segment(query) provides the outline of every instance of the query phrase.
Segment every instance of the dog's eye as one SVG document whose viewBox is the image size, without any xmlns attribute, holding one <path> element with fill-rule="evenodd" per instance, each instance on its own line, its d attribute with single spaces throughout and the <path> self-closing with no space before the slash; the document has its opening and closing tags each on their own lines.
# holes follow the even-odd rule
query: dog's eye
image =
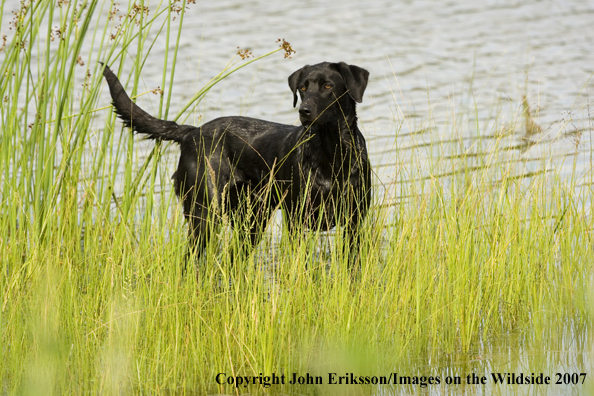
<svg viewBox="0 0 594 396">
<path fill-rule="evenodd" d="M 306 89 L 305 85 L 304 87 L 303 85 L 300 89 L 303 91 L 307 90 Z"/>
<path fill-rule="evenodd" d="M 330 89 L 333 87 L 329 84 L 325 84 L 324 88 L 326 89 Z"/>
</svg>

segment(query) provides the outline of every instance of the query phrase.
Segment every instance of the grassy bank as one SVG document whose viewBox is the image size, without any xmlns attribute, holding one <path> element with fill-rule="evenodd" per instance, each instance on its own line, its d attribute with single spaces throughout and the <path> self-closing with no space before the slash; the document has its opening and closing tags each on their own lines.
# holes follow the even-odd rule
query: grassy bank
<svg viewBox="0 0 594 396">
<path fill-rule="evenodd" d="M 339 239 L 311 231 L 295 241 L 270 229 L 258 250 L 245 261 L 230 266 L 228 251 L 242 241 L 226 226 L 209 248 L 196 277 L 181 275 L 187 236 L 182 214 L 173 192 L 157 188 L 170 185 L 169 174 L 159 159 L 163 149 L 158 145 L 146 159 L 137 157 L 137 141 L 116 119 L 99 98 L 102 83 L 97 60 L 128 71 L 127 91 L 140 95 L 139 77 L 156 40 L 163 35 L 179 43 L 186 3 L 138 5 L 114 13 L 113 5 L 95 1 L 62 3 L 38 1 L 24 4 L 1 56 L 0 217 L 0 394 L 188 394 L 227 393 L 376 394 L 417 391 L 421 386 L 327 385 L 329 374 L 439 376 L 442 384 L 426 387 L 435 393 L 482 392 L 482 387 L 444 386 L 445 377 L 494 372 L 583 372 L 592 366 L 587 361 L 591 323 L 588 300 L 594 258 L 592 237 L 591 188 L 576 189 L 580 176 L 565 178 L 551 172 L 520 179 L 512 172 L 513 162 L 503 163 L 486 155 L 479 159 L 460 148 L 457 171 L 446 178 L 427 177 L 440 167 L 439 157 L 427 163 L 393 164 L 393 174 L 415 182 L 383 187 L 363 228 L 362 271 L 352 277 Z M 227 377 L 293 374 L 323 376 L 325 386 L 234 387 L 215 383 L 219 372 Z M 182 116 L 168 113 L 178 45 L 165 52 L 158 115 L 172 119 Z M 183 109 L 195 106 L 212 85 L 207 85 Z M 246 63 L 232 63 L 212 84 Z M 502 129 L 494 125 L 487 133 L 498 134 Z M 521 116 L 506 125 L 522 124 Z M 448 122 L 430 119 L 429 126 Z M 498 138 L 489 152 L 498 152 Z M 541 390 L 557 394 L 554 387 Z"/>
</svg>

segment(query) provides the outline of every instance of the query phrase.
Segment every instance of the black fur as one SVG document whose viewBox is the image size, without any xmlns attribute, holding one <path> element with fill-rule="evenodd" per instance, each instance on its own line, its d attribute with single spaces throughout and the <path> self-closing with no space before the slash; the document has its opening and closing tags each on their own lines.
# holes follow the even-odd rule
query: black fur
<svg viewBox="0 0 594 396">
<path fill-rule="evenodd" d="M 285 223 L 293 233 L 298 227 L 330 229 L 340 222 L 345 226 L 350 247 L 358 246 L 357 229 L 369 208 L 371 193 L 371 170 L 364 138 L 357 126 L 356 103 L 362 101 L 369 73 L 362 68 L 344 63 L 324 63 L 300 68 L 289 77 L 289 85 L 294 95 L 294 107 L 299 94 L 301 101 L 299 110 L 301 126 L 286 125 L 245 117 L 222 117 L 196 127 L 158 119 L 148 114 L 131 101 L 114 73 L 105 65 L 104 74 L 109 86 L 115 110 L 126 126 L 153 139 L 175 141 L 180 145 L 181 153 L 178 167 L 173 177 L 176 192 L 183 202 L 185 215 L 188 220 L 190 247 L 200 254 L 209 238 L 210 221 L 216 222 L 220 213 L 228 213 L 234 225 L 246 230 L 251 240 L 251 246 L 256 245 L 274 209 L 282 207 L 285 213 Z"/>
</svg>

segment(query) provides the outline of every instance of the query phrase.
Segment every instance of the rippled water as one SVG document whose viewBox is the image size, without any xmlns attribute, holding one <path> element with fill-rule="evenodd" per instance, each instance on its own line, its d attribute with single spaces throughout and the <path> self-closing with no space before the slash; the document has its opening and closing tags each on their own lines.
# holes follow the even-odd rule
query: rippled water
<svg viewBox="0 0 594 396">
<path fill-rule="evenodd" d="M 189 84 L 200 86 L 225 65 L 238 46 L 260 54 L 270 49 L 277 38 L 286 38 L 298 52 L 289 61 L 276 56 L 232 77 L 208 97 L 203 110 L 206 119 L 221 115 L 243 114 L 288 123 L 296 123 L 296 112 L 292 108 L 286 77 L 302 65 L 326 61 L 344 61 L 368 68 L 371 78 L 359 115 L 376 165 L 394 163 L 398 146 L 398 159 L 411 162 L 418 158 L 405 154 L 421 144 L 437 144 L 470 137 L 465 146 L 472 147 L 475 136 L 487 137 L 511 124 L 512 136 L 506 139 L 505 145 L 517 149 L 525 164 L 517 173 L 559 168 L 567 175 L 572 168 L 574 154 L 580 170 L 589 170 L 591 162 L 591 123 L 588 94 L 593 87 L 594 57 L 593 1 L 493 1 L 477 2 L 455 1 L 345 1 L 326 2 L 302 1 L 269 2 L 262 1 L 202 3 L 190 6 L 184 38 L 181 64 L 187 72 L 177 75 L 180 87 Z M 522 100 L 524 94 L 541 132 L 529 137 L 524 136 Z M 156 66 L 145 73 L 155 73 L 155 84 L 160 78 L 160 69 Z M 173 94 L 179 99 L 192 93 L 181 89 Z M 389 171 L 378 172 L 385 183 L 391 180 Z M 543 166 L 542 158 L 552 155 L 558 159 Z M 422 128 L 426 133 L 410 135 Z M 476 118 L 480 129 L 477 133 Z"/>
<path fill-rule="evenodd" d="M 286 38 L 297 52 L 290 60 L 279 53 L 237 73 L 211 91 L 198 109 L 203 121 L 222 115 L 245 115 L 286 123 L 298 123 L 287 83 L 287 76 L 305 64 L 327 61 L 345 61 L 368 69 L 371 75 L 364 101 L 359 107 L 360 124 L 369 144 L 373 163 L 383 184 L 395 182 L 394 164 L 408 164 L 423 174 L 427 157 L 439 156 L 442 168 L 431 171 L 433 177 L 457 171 L 451 155 L 460 152 L 480 156 L 505 146 L 505 155 L 497 154 L 497 162 L 522 160 L 515 172 L 519 175 L 556 169 L 567 175 L 576 163 L 580 173 L 592 168 L 592 128 L 588 96 L 594 85 L 591 78 L 594 71 L 594 2 L 588 1 L 416 1 L 301 1 L 287 0 L 282 2 L 221 0 L 216 2 L 199 2 L 188 5 L 174 86 L 171 114 L 175 113 L 192 95 L 227 64 L 238 48 L 249 48 L 256 56 L 275 48 L 277 38 Z M 165 35 L 160 35 L 142 72 L 143 83 L 149 90 L 161 85 L 162 62 L 167 44 Z M 541 132 L 524 137 L 523 95 Z M 7 22 L 20 3 L 15 0 L 6 0 L 1 33 L 9 34 Z M 139 102 L 150 110 L 153 106 L 143 98 Z M 475 144 L 476 137 L 486 139 L 487 143 Z M 554 161 L 543 161 L 552 156 Z"/>
<path fill-rule="evenodd" d="M 290 60 L 283 59 L 279 54 L 233 76 L 209 95 L 202 110 L 206 120 L 221 115 L 241 114 L 287 123 L 298 122 L 286 80 L 288 75 L 303 65 L 326 61 L 344 61 L 369 69 L 371 77 L 363 104 L 359 106 L 360 121 L 382 184 L 396 181 L 393 163 L 405 163 L 423 172 L 423 157 L 436 155 L 433 149 L 419 153 L 419 147 L 437 146 L 442 157 L 459 149 L 461 139 L 467 153 L 480 155 L 493 150 L 494 144 L 473 147 L 477 135 L 491 140 L 497 131 L 508 128 L 510 133 L 496 147 L 512 147 L 498 161 L 523 159 L 515 171 L 519 175 L 555 169 L 566 175 L 572 171 L 574 155 L 580 171 L 591 169 L 591 130 L 588 92 L 594 85 L 590 79 L 594 70 L 594 29 L 590 26 L 594 16 L 594 3 L 579 1 L 495 1 L 477 2 L 455 1 L 349 1 L 331 2 L 297 1 L 273 2 L 262 1 L 202 3 L 191 5 L 186 23 L 181 64 L 186 72 L 176 75 L 180 87 L 187 85 L 201 86 L 225 65 L 238 46 L 260 54 L 270 49 L 277 38 L 287 38 L 297 52 Z M 522 99 L 524 95 L 542 132 L 530 137 L 525 137 Z M 446 160 L 437 174 L 450 174 L 458 165 Z M 173 94 L 181 102 L 193 92 L 180 89 Z M 158 84 L 160 77 L 159 65 L 145 72 L 155 74 L 153 85 Z M 542 161 L 553 156 L 555 161 Z"/>
</svg>

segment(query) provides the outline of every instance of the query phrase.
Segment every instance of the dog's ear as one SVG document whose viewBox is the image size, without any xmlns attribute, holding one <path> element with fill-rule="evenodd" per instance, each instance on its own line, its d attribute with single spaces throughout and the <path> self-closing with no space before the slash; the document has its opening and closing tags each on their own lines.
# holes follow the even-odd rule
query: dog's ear
<svg viewBox="0 0 594 396">
<path fill-rule="evenodd" d="M 304 66 L 304 67 L 296 71 L 289 76 L 288 80 L 289 86 L 293 94 L 294 101 L 293 103 L 293 107 L 295 107 L 296 106 L 298 97 L 297 96 L 297 84 L 303 70 L 303 69 L 308 66 Z"/>
<path fill-rule="evenodd" d="M 350 95 L 352 99 L 359 103 L 362 102 L 364 92 L 368 82 L 369 72 L 363 68 L 353 65 L 348 65 L 341 61 L 338 65 L 339 71 L 343 78 Z"/>
</svg>

